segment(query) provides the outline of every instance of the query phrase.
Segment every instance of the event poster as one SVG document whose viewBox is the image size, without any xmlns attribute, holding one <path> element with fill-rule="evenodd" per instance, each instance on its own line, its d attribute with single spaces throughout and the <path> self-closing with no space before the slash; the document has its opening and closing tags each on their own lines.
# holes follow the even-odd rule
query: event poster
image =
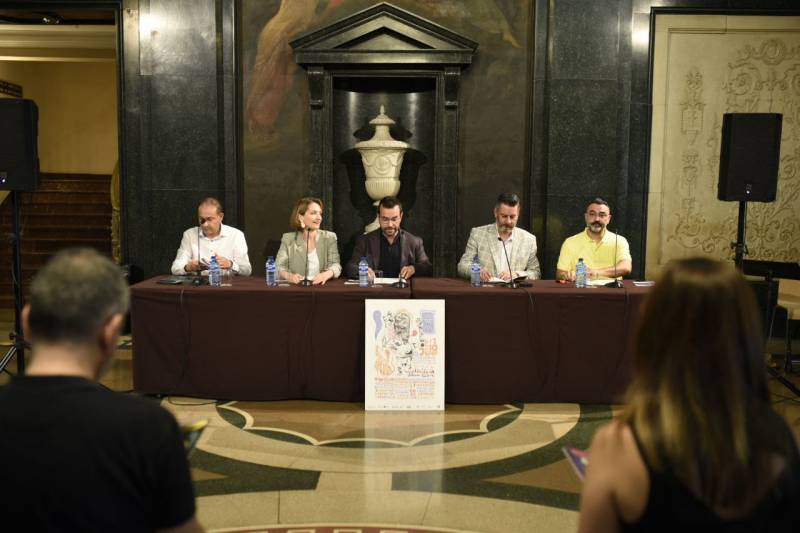
<svg viewBox="0 0 800 533">
<path fill-rule="evenodd" d="M 365 301 L 365 409 L 370 410 L 444 410 L 445 310 L 444 300 L 398 300 L 379 299 Z"/>
</svg>

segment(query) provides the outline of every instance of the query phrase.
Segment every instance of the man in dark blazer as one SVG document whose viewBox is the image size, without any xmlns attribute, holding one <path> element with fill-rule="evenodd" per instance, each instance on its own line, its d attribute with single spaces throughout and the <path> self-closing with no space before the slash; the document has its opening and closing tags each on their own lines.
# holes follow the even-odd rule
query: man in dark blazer
<svg viewBox="0 0 800 533">
<path fill-rule="evenodd" d="M 398 198 L 389 196 L 380 200 L 378 216 L 380 228 L 358 237 L 351 257 L 345 268 L 346 275 L 351 278 L 358 278 L 358 264 L 362 256 L 367 258 L 370 279 L 374 279 L 376 269 L 382 271 L 384 277 L 408 279 L 415 275 L 430 276 L 432 272 L 432 265 L 424 249 L 423 240 L 400 228 L 403 215 L 402 205 Z"/>
</svg>

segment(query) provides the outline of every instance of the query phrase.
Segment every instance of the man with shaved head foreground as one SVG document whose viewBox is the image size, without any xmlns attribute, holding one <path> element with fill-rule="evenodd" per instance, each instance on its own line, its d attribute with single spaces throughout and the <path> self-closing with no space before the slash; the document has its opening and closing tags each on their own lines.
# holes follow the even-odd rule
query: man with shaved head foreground
<svg viewBox="0 0 800 533">
<path fill-rule="evenodd" d="M 195 500 L 180 430 L 173 416 L 150 399 L 110 391 L 97 383 L 111 362 L 129 303 L 128 287 L 117 266 L 94 250 L 72 249 L 57 254 L 37 275 L 31 287 L 30 303 L 23 309 L 22 320 L 25 333 L 32 343 L 32 359 L 25 376 L 15 376 L 9 385 L 0 387 L 0 456 L 3 460 L 0 500 L 3 505 L 2 521 L 30 531 L 56 530 L 73 531 L 203 531 L 195 518 Z"/>
</svg>

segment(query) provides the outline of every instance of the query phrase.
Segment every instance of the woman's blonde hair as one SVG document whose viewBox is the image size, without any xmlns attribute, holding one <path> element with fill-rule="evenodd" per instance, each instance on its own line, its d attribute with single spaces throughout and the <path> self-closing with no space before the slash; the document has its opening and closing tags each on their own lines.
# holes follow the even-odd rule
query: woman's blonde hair
<svg viewBox="0 0 800 533">
<path fill-rule="evenodd" d="M 786 445 L 769 426 L 765 413 L 770 407 L 764 367 L 762 327 L 753 292 L 741 275 L 731 265 L 704 258 L 691 258 L 672 262 L 647 298 L 641 317 L 636 344 L 634 380 L 629 388 L 622 420 L 632 424 L 638 434 L 646 459 L 657 469 L 669 469 L 698 497 L 713 508 L 750 509 L 764 493 L 772 479 L 767 462 L 772 452 L 786 454 Z"/>
<path fill-rule="evenodd" d="M 294 230 L 299 231 L 303 229 L 299 220 L 299 216 L 304 215 L 312 203 L 318 204 L 323 211 L 324 209 L 324 205 L 321 199 L 314 197 L 303 197 L 297 201 L 293 209 L 290 217 L 289 226 Z"/>
</svg>

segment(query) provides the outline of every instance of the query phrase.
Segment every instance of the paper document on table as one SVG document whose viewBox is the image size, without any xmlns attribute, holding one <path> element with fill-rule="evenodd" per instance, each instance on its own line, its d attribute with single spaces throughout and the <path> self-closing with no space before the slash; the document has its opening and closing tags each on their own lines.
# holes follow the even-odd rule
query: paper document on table
<svg viewBox="0 0 800 533">
<path fill-rule="evenodd" d="M 608 278 L 602 278 L 600 279 L 593 279 L 587 280 L 587 286 L 597 287 L 600 286 L 604 286 L 612 280 Z"/>
<path fill-rule="evenodd" d="M 495 276 L 493 276 L 486 282 L 484 283 L 493 284 L 505 284 L 509 282 L 509 280 L 505 280 Z M 521 282 L 525 280 L 527 280 L 527 276 L 523 275 L 515 278 L 516 283 L 517 282 Z"/>
<path fill-rule="evenodd" d="M 636 287 L 650 287 L 655 285 L 655 281 L 635 281 L 633 282 Z"/>
<path fill-rule="evenodd" d="M 394 283 L 398 282 L 400 278 L 374 278 L 373 282 L 370 283 L 370 285 L 391 285 Z M 356 280 L 349 280 L 349 279 L 345 281 L 345 285 L 359 285 L 359 280 L 355 279 Z"/>
</svg>

